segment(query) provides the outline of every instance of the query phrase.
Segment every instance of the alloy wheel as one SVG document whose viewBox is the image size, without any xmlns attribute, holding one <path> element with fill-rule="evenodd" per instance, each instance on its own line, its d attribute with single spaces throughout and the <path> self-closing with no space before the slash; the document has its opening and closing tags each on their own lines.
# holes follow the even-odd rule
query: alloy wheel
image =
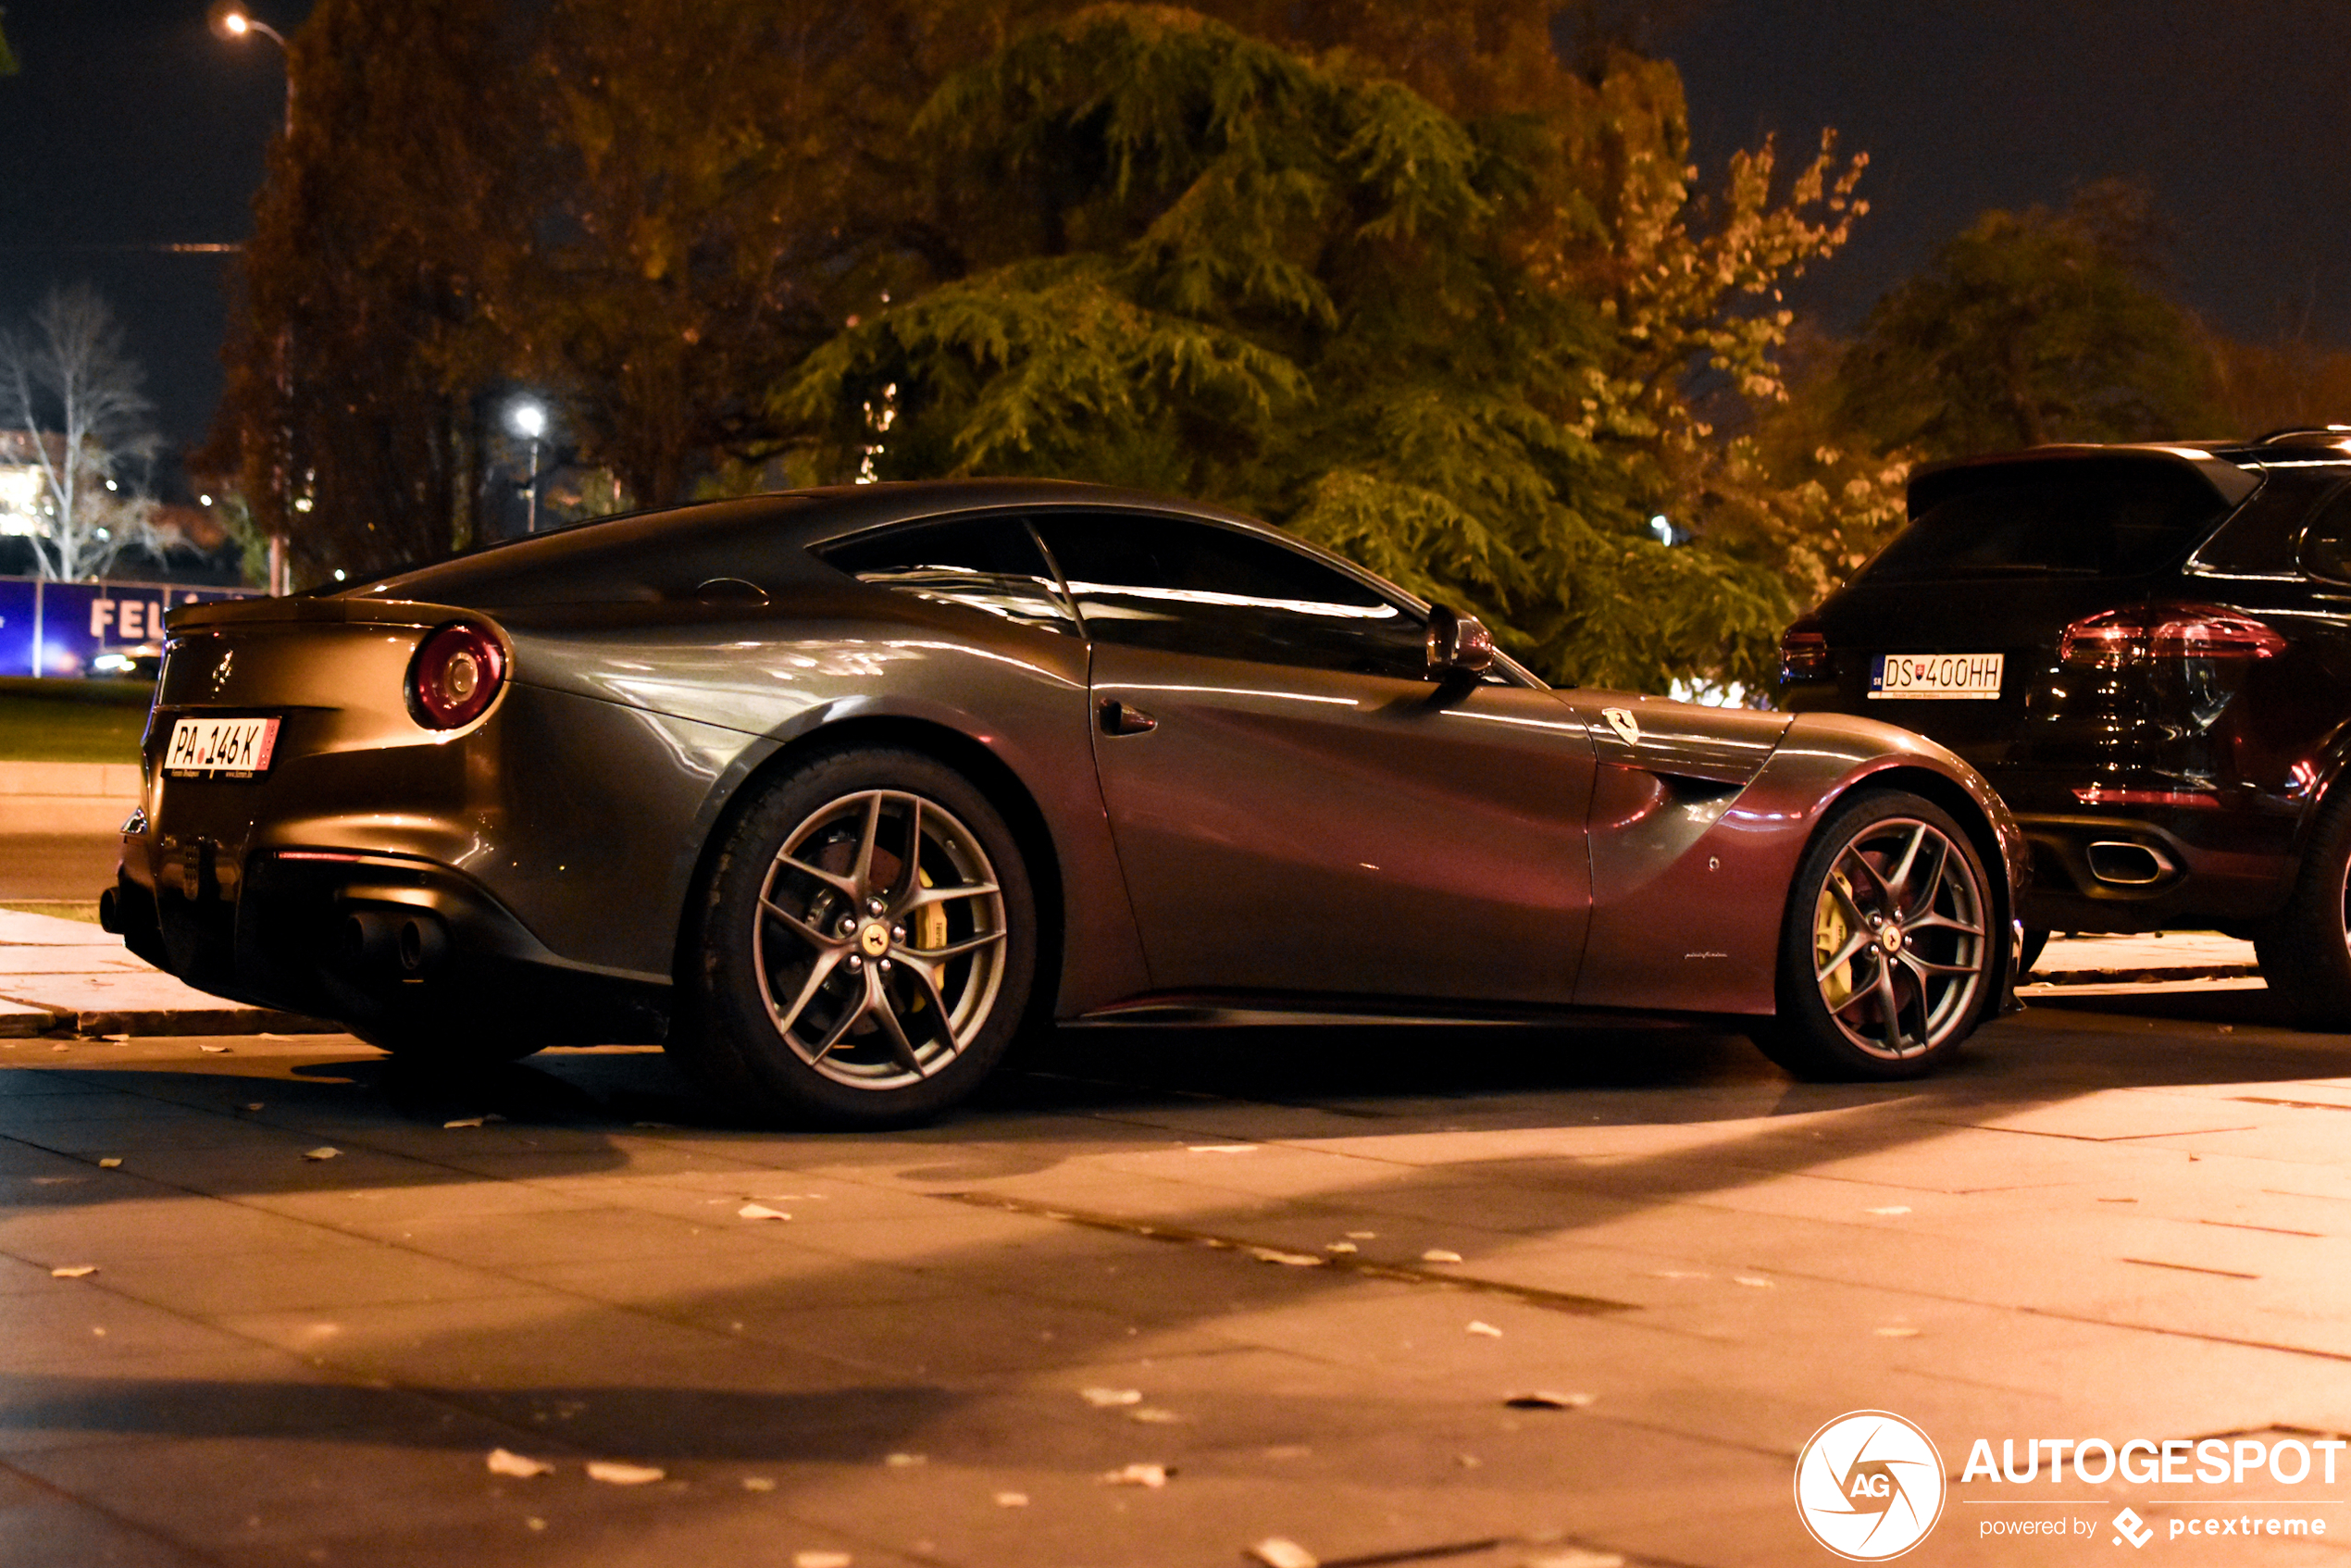
<svg viewBox="0 0 2351 1568">
<path fill-rule="evenodd" d="M 862 1089 L 889 1090 L 936 1076 L 971 1044 L 992 1014 L 1005 975 L 1007 922 L 998 876 L 976 832 L 938 803 L 903 790 L 870 790 L 842 796 L 817 809 L 787 836 L 767 870 L 760 892 L 752 952 L 763 998 L 775 1031 L 805 1064 L 837 1083 Z"/>
<path fill-rule="evenodd" d="M 1984 890 L 1970 859 L 1938 826 L 1915 818 L 1894 815 L 1860 828 L 1835 858 L 1815 902 L 1812 952 L 1814 977 L 1823 1006 L 1845 1039 L 1865 1053 L 1893 1062 L 1927 1052 L 1967 1025 L 1989 970 Z"/>
</svg>

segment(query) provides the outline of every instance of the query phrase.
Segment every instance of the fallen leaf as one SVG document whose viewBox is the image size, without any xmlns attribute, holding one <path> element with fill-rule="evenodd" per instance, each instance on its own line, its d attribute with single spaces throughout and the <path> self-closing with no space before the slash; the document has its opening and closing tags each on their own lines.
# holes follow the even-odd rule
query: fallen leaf
<svg viewBox="0 0 2351 1568">
<path fill-rule="evenodd" d="M 786 1221 L 791 1218 L 790 1213 L 756 1202 L 748 1202 L 737 1210 L 738 1217 L 748 1220 L 772 1220 Z"/>
<path fill-rule="evenodd" d="M 1143 1396 L 1140 1390 L 1090 1387 L 1079 1390 L 1080 1397 L 1094 1408 L 1110 1408 L 1140 1404 Z"/>
<path fill-rule="evenodd" d="M 1337 1241 L 1325 1244 L 1325 1251 L 1336 1254 L 1354 1254 L 1360 1251 L 1353 1241 Z"/>
<path fill-rule="evenodd" d="M 617 1486 L 639 1486 L 665 1479 L 665 1472 L 659 1467 L 644 1466 L 617 1462 L 595 1461 L 586 1464 L 586 1471 L 591 1479 Z"/>
<path fill-rule="evenodd" d="M 532 1516 L 528 1516 L 525 1521 L 526 1526 L 533 1532 L 543 1532 L 547 1527 L 547 1521 L 541 1517 Z"/>
<path fill-rule="evenodd" d="M 529 1458 L 500 1447 L 492 1450 L 486 1457 L 486 1468 L 495 1475 L 524 1478 L 552 1474 L 555 1468 L 552 1463 Z"/>
<path fill-rule="evenodd" d="M 795 1553 L 792 1561 L 795 1568 L 851 1568 L 852 1559 L 850 1553 L 832 1550 L 802 1550 Z"/>
<path fill-rule="evenodd" d="M 98 1272 L 97 1265 L 75 1265 L 52 1268 L 51 1273 L 53 1278 L 76 1279 L 86 1277 Z"/>
<path fill-rule="evenodd" d="M 245 1111 L 251 1113 L 257 1113 L 262 1111 L 266 1108 L 264 1102 L 247 1102 L 242 1107 Z"/>
<path fill-rule="evenodd" d="M 69 1045 L 60 1043 L 53 1045 L 51 1049 L 53 1052 L 64 1052 L 69 1050 Z"/>
<path fill-rule="evenodd" d="M 1029 1506 L 1029 1500 L 1028 1494 L 1015 1491 L 999 1491 L 994 1494 L 994 1500 L 998 1506 L 1007 1508 L 1018 1508 Z"/>
<path fill-rule="evenodd" d="M 1158 1407 L 1141 1407 L 1129 1411 L 1128 1419 L 1138 1423 L 1150 1425 L 1166 1425 L 1180 1424 L 1186 1419 L 1174 1412 Z"/>
<path fill-rule="evenodd" d="M 1767 1278 L 1749 1276 L 1737 1276 L 1733 1277 L 1735 1283 L 1740 1286 L 1760 1288 L 1773 1288 L 1773 1282 Z"/>
<path fill-rule="evenodd" d="M 132 1037 L 127 1033 L 104 1034 L 101 1039 L 112 1042 L 126 1042 Z"/>
<path fill-rule="evenodd" d="M 1562 1551 L 1549 1552 L 1527 1559 L 1524 1568 L 1623 1568 L 1624 1560 L 1622 1554 L 1592 1551 L 1576 1548 L 1569 1548 Z"/>
<path fill-rule="evenodd" d="M 1889 1205 L 1879 1207 L 1872 1207 L 1866 1211 L 1872 1214 L 1885 1216 L 1897 1216 L 1909 1213 L 1913 1211 L 1907 1205 Z"/>
<path fill-rule="evenodd" d="M 120 1167 L 124 1161 L 119 1157 L 103 1157 L 96 1162 L 100 1168 L 110 1169 Z"/>
<path fill-rule="evenodd" d="M 230 1053 L 231 1048 L 218 1045 L 199 1045 L 199 1051 L 207 1053 Z"/>
<path fill-rule="evenodd" d="M 1317 1255 L 1284 1251 L 1274 1248 L 1250 1248 L 1251 1254 L 1259 1261 L 1263 1263 L 1300 1267 L 1323 1266 L 1326 1260 Z"/>
<path fill-rule="evenodd" d="M 1376 1238 L 1376 1232 L 1365 1230 L 1350 1231 L 1345 1234 L 1351 1239 L 1364 1240 Z"/>
<path fill-rule="evenodd" d="M 1100 1478 L 1106 1484 L 1139 1486 L 1154 1489 L 1162 1488 L 1166 1485 L 1170 1472 L 1163 1464 L 1136 1462 L 1128 1464 L 1118 1470 L 1104 1473 Z"/>
<path fill-rule="evenodd" d="M 1704 1279 L 1711 1276 L 1708 1274 L 1697 1271 L 1678 1270 L 1653 1270 L 1648 1272 L 1650 1276 L 1667 1279 Z"/>
<path fill-rule="evenodd" d="M 479 1115 L 470 1117 L 452 1119 L 442 1123 L 443 1130 L 482 1127 L 485 1124 L 485 1118 Z"/>
<path fill-rule="evenodd" d="M 927 1463 L 927 1455 L 905 1452 L 892 1452 L 886 1457 L 885 1462 L 889 1467 L 901 1468 L 920 1466 Z"/>
<path fill-rule="evenodd" d="M 763 1476 L 747 1476 L 742 1478 L 740 1485 L 744 1490 L 757 1492 L 769 1492 L 775 1490 L 777 1484 L 773 1478 Z"/>
<path fill-rule="evenodd" d="M 1463 1261 L 1462 1256 L 1457 1252 L 1443 1249 L 1431 1249 L 1424 1251 L 1421 1256 L 1423 1262 L 1434 1263 L 1457 1263 Z"/>
<path fill-rule="evenodd" d="M 321 1146 L 305 1151 L 302 1157 L 309 1161 L 325 1161 L 338 1157 L 341 1151 L 330 1146 Z"/>
<path fill-rule="evenodd" d="M 1455 1462 L 1460 1468 L 1473 1470 L 1482 1467 L 1483 1462 L 1478 1456 L 1465 1452 L 1457 1454 Z"/>
<path fill-rule="evenodd" d="M 1876 1337 L 1900 1338 L 1918 1337 L 1922 1332 L 1918 1327 L 1906 1325 L 1885 1325 L 1872 1330 Z"/>
<path fill-rule="evenodd" d="M 1580 1409 L 1594 1403 L 1594 1395 L 1583 1392 L 1557 1392 L 1547 1390 L 1531 1390 L 1507 1396 L 1503 1402 L 1506 1407 L 1523 1409 Z"/>
<path fill-rule="evenodd" d="M 1248 1555 L 1267 1568 L 1318 1568 L 1319 1561 L 1313 1554 L 1299 1544 L 1286 1537 L 1271 1537 L 1259 1541 L 1248 1549 Z"/>
<path fill-rule="evenodd" d="M 1499 1328 L 1482 1321 L 1473 1320 L 1466 1326 L 1466 1332 L 1473 1335 L 1496 1338 L 1502 1338 L 1502 1332 Z"/>
</svg>

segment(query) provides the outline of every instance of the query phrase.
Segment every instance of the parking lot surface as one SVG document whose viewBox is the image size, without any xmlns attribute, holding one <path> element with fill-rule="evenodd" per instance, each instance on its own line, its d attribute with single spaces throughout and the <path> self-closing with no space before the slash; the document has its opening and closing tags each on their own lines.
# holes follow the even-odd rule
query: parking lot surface
<svg viewBox="0 0 2351 1568">
<path fill-rule="evenodd" d="M 1828 1562 L 1791 1496 L 1798 1450 L 1845 1412 L 1893 1412 L 1934 1436 L 1948 1481 L 1940 1519 L 1906 1562 L 2337 1562 L 2351 1540 L 2351 1458 L 2320 1446 L 2351 1430 L 2351 1040 L 2280 1027 L 2258 986 L 2055 1002 L 1984 1030 L 1955 1075 L 1895 1089 L 1792 1085 L 1737 1039 L 1687 1032 L 1332 1031 L 1066 1035 L 945 1125 L 890 1136 L 794 1135 L 733 1126 L 649 1050 L 555 1052 L 466 1078 L 414 1075 L 343 1036 L 0 1040 L 0 1563 L 1230 1564 L 1259 1561 L 1524 1564 Z M 2343 1461 L 2332 1483 L 2253 1469 L 2223 1484 L 1961 1477 L 1978 1437 L 2019 1472 L 2042 1440 L 2212 1440 Z M 2293 1516 L 2324 1533 L 2264 1537 L 2261 1520 Z M 2146 1532 L 2133 1549 L 2108 1522 L 2127 1508 Z"/>
</svg>

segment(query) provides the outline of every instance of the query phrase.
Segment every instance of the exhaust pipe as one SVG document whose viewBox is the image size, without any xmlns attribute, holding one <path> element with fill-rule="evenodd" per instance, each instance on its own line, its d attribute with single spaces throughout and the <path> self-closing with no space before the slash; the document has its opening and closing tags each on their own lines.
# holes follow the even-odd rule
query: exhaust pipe
<svg viewBox="0 0 2351 1568">
<path fill-rule="evenodd" d="M 2122 886 L 2147 886 L 2162 880 L 2177 869 L 2168 856 L 2153 846 L 2136 842 L 2105 840 L 2088 844 L 2085 854 L 2092 874 L 2103 882 Z"/>
<path fill-rule="evenodd" d="M 396 943 L 399 966 L 405 977 L 421 978 L 437 967 L 446 953 L 448 943 L 445 928 L 438 917 L 429 914 L 420 914 L 404 919 L 399 926 Z"/>
</svg>

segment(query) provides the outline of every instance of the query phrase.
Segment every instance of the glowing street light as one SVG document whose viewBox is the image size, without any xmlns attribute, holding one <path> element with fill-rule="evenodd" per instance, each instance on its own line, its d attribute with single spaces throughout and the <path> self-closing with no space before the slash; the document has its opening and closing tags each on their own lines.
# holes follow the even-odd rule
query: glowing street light
<svg viewBox="0 0 2351 1568">
<path fill-rule="evenodd" d="M 525 396 L 510 404 L 507 410 L 507 422 L 513 432 L 527 439 L 529 444 L 529 478 L 526 492 L 527 506 L 526 533 L 535 533 L 538 493 L 540 444 L 548 429 L 549 417 L 546 406 L 536 398 Z"/>
<path fill-rule="evenodd" d="M 249 14 L 241 0 L 214 0 L 206 14 L 211 32 L 224 40 L 240 41 L 256 32 L 278 46 L 284 69 L 283 138 L 290 144 L 292 137 L 295 108 L 295 86 L 287 40 L 279 31 Z M 283 529 L 271 532 L 268 543 L 269 592 L 281 596 L 290 591 L 290 573 Z M 280 393 L 290 393 L 292 344 L 290 331 L 281 331 L 278 347 L 278 376 Z M 284 494 L 291 466 L 292 431 L 281 429 L 277 467 L 278 494 Z"/>
</svg>

